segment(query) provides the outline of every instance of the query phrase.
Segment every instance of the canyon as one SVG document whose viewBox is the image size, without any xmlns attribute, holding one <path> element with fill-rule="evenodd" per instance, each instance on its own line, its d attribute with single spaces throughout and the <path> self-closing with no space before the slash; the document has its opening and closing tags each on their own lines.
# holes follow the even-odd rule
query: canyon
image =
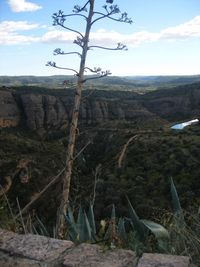
<svg viewBox="0 0 200 267">
<path fill-rule="evenodd" d="M 200 84 L 189 85 L 191 86 L 181 86 L 173 89 L 160 90 L 151 92 L 144 94 L 138 94 L 134 92 L 120 91 L 86 90 L 83 94 L 83 100 L 81 105 L 80 120 L 80 125 L 85 126 L 89 126 L 100 125 L 105 123 L 120 122 L 134 122 L 154 121 L 158 120 L 161 125 L 170 121 L 175 121 L 182 120 L 199 116 L 200 100 Z M 0 90 L 0 127 L 15 127 L 19 125 L 34 131 L 43 133 L 47 131 L 67 129 L 70 121 L 74 98 L 74 91 L 69 89 L 57 90 L 53 90 L 45 89 L 41 90 L 37 88 L 10 88 L 2 87 Z"/>
</svg>

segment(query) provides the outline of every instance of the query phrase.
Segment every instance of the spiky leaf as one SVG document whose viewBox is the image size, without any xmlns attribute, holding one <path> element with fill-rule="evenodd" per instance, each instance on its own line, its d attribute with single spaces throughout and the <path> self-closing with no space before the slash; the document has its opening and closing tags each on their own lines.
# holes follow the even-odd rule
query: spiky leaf
<svg viewBox="0 0 200 267">
<path fill-rule="evenodd" d="M 144 241 L 146 237 L 147 234 L 146 227 L 144 227 L 144 225 L 140 220 L 131 204 L 128 198 L 127 197 L 128 205 L 129 215 L 131 220 L 131 224 L 134 230 L 135 230 L 140 241 Z"/>
<path fill-rule="evenodd" d="M 92 233 L 95 234 L 96 234 L 96 226 L 94 216 L 93 206 L 90 202 L 90 204 L 88 212 L 88 217 L 87 215 L 89 223 L 91 228 Z"/>
<path fill-rule="evenodd" d="M 149 220 L 140 220 L 150 232 L 154 234 L 158 243 L 159 248 L 163 251 L 167 252 L 169 249 L 169 233 L 166 228 L 165 228 L 161 225 Z"/>
<path fill-rule="evenodd" d="M 120 240 L 122 240 L 124 244 L 126 244 L 128 239 L 128 237 L 125 229 L 125 225 L 124 218 L 120 218 L 118 222 L 118 228 L 117 226 L 118 232 L 118 233 Z"/>
<path fill-rule="evenodd" d="M 172 177 L 170 178 L 171 190 L 172 203 L 174 211 L 174 212 L 178 213 L 182 212 L 182 211 L 178 195 L 176 188 L 173 181 Z"/>
<path fill-rule="evenodd" d="M 69 205 L 67 214 L 69 219 L 71 223 L 75 224 L 75 221 L 73 213 L 71 208 Z"/>
<path fill-rule="evenodd" d="M 68 231 L 68 235 L 71 241 L 76 242 L 77 242 L 78 236 L 79 236 L 77 226 L 75 222 L 71 220 L 69 216 L 68 217 L 68 213 L 65 217 L 66 222 L 68 227 L 67 229 Z"/>
<path fill-rule="evenodd" d="M 84 210 L 83 215 L 84 217 L 82 225 L 81 223 L 80 233 L 79 231 L 80 236 L 79 237 L 79 242 L 82 242 L 80 243 L 90 241 L 92 237 L 91 232 L 91 230 L 87 216 Z"/>
<path fill-rule="evenodd" d="M 77 223 L 78 232 L 80 233 L 80 231 L 83 227 L 84 223 L 84 212 L 81 206 L 80 206 L 78 214 Z"/>
<path fill-rule="evenodd" d="M 171 192 L 172 202 L 174 213 L 174 219 L 175 223 L 179 226 L 177 227 L 185 227 L 185 222 L 183 213 L 179 199 L 177 191 L 172 178 L 171 176 L 170 180 L 171 188 Z"/>
</svg>

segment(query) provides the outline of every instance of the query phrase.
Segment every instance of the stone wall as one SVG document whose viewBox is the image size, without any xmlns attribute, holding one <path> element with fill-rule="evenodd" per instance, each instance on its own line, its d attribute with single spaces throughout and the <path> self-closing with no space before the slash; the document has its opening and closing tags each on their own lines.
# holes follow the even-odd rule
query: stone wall
<svg viewBox="0 0 200 267">
<path fill-rule="evenodd" d="M 25 235 L 21 235 L 1 229 L 0 230 L 0 266 L 5 267 L 62 267 L 118 267 L 184 267 L 191 267 L 188 257 L 159 254 L 143 254 L 141 258 L 137 258 L 135 252 L 128 250 L 119 249 L 111 250 L 103 250 L 103 248 L 97 245 L 83 244 L 76 246 L 70 241 L 59 240 L 42 236 L 29 234 Z"/>
</svg>

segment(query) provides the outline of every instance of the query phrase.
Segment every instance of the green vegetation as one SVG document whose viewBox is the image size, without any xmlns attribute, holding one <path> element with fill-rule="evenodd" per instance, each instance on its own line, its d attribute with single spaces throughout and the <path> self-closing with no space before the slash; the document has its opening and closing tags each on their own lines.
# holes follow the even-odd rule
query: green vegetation
<svg viewBox="0 0 200 267">
<path fill-rule="evenodd" d="M 91 200 L 94 184 L 94 171 L 99 164 L 101 165 L 99 178 L 96 182 L 96 200 L 95 204 L 97 212 L 97 218 L 101 218 L 108 215 L 109 206 L 113 203 L 117 206 L 119 213 L 123 215 L 125 211 L 125 199 L 124 195 L 127 194 L 131 202 L 136 208 L 141 216 L 154 219 L 158 210 L 157 204 L 159 201 L 161 210 L 169 207 L 170 200 L 168 181 L 168 177 L 172 176 L 177 185 L 181 202 L 184 208 L 196 210 L 200 204 L 199 191 L 199 166 L 200 132 L 199 125 L 195 125 L 180 132 L 172 131 L 165 132 L 160 131 L 146 132 L 138 134 L 137 138 L 129 145 L 120 170 L 118 167 L 118 161 L 121 150 L 129 138 L 137 133 L 137 129 L 131 129 L 115 131 L 103 129 L 97 132 L 96 128 L 85 130 L 78 142 L 77 152 L 87 143 L 91 137 L 92 142 L 77 159 L 74 171 L 74 181 L 72 187 L 71 200 L 76 205 L 82 203 L 87 205 Z M 22 131 L 17 130 L 4 130 L 0 130 L 0 153 L 1 163 L 0 176 L 2 180 L 6 174 L 14 172 L 19 160 L 23 158 L 33 160 L 30 166 L 31 178 L 29 183 L 21 185 L 18 181 L 17 176 L 13 181 L 13 185 L 8 195 L 9 199 L 13 200 L 18 196 L 22 207 L 30 200 L 31 196 L 39 192 L 48 182 L 53 177 L 63 168 L 64 164 L 62 160 L 64 153 L 63 144 L 66 145 L 68 139 L 60 135 L 52 134 L 45 140 L 41 140 L 32 134 L 26 134 Z M 54 187 L 52 199 L 52 205 L 46 205 L 49 210 L 55 206 L 55 202 L 53 196 L 57 192 Z M 40 208 L 45 206 L 45 201 L 41 200 L 43 205 L 39 204 Z"/>
<path fill-rule="evenodd" d="M 144 251 L 167 251 L 174 254 L 189 255 L 199 264 L 199 238 L 200 230 L 198 209 L 200 205 L 200 182 L 199 178 L 200 144 L 200 129 L 199 124 L 188 127 L 181 131 L 170 130 L 170 126 L 168 122 L 162 124 L 162 119 L 158 117 L 150 120 L 138 117 L 135 121 L 111 121 L 103 124 L 90 126 L 80 125 L 76 154 L 90 141 L 90 143 L 76 159 L 70 196 L 70 204 L 72 208 L 74 218 L 77 218 L 79 208 L 81 203 L 84 219 L 84 228 L 89 236 L 84 240 L 95 242 L 103 240 L 105 246 L 118 246 L 135 249 L 139 252 Z M 8 202 L 4 195 L 0 195 L 0 226 L 6 228 L 22 232 L 20 218 L 15 223 L 10 212 L 10 207 L 15 217 L 19 213 L 16 198 L 18 198 L 21 209 L 42 190 L 64 167 L 65 150 L 67 143 L 67 131 L 47 132 L 45 136 L 39 137 L 34 133 L 23 128 L 0 129 L 0 185 L 5 186 L 4 176 L 15 174 L 16 167 L 21 159 L 30 160 L 29 171 L 30 179 L 28 183 L 21 183 L 17 175 L 13 176 L 12 185 L 7 194 Z M 56 210 L 59 204 L 61 188 L 59 181 L 33 204 L 28 212 L 23 216 L 25 224 L 31 232 L 54 236 L 56 221 Z M 172 89 L 160 90 L 140 96 L 127 92 L 95 91 L 91 96 L 91 101 L 97 97 L 113 97 L 129 99 L 135 97 L 147 105 L 154 107 L 154 100 L 170 95 L 173 99 L 178 96 L 182 97 L 187 96 L 191 101 L 191 111 L 199 108 L 198 94 L 194 95 L 199 89 L 199 84 L 194 84 Z M 70 95 L 73 91 L 57 90 L 31 87 L 18 87 L 14 94 L 30 90 L 34 93 Z M 141 242 L 141 238 L 130 222 L 131 216 L 140 229 L 144 227 L 149 229 L 145 242 Z M 168 245 L 159 241 L 155 229 L 164 229 L 157 225 L 161 225 L 168 231 L 169 239 Z M 171 113 L 170 121 L 176 124 L 177 116 L 179 120 L 190 119 L 186 113 Z M 136 136 L 127 146 L 119 168 L 119 158 L 126 143 L 132 136 Z M 116 218 L 114 227 L 106 239 L 105 234 L 114 218 Z M 86 212 L 90 206 L 91 201 L 94 202 L 94 211 L 92 216 Z M 91 218 L 95 218 L 96 230 L 91 224 Z M 79 243 L 80 233 L 76 232 L 75 238 Z M 68 215 L 68 224 L 72 219 L 72 214 Z M 169 177 L 173 177 L 173 183 L 169 181 Z M 94 237 L 88 229 L 93 229 Z M 131 201 L 127 202 L 126 194 Z M 155 222 L 149 224 L 148 221 Z"/>
<path fill-rule="evenodd" d="M 132 76 L 122 77 L 112 76 L 98 80 L 94 80 L 86 84 L 86 88 L 89 89 L 93 88 L 100 90 L 130 91 L 134 91 L 143 93 L 157 89 L 165 89 L 170 87 L 174 88 L 176 86 L 195 83 L 200 83 L 200 75 L 192 75 L 190 76 Z M 62 84 L 65 80 L 70 81 L 69 85 L 67 87 L 71 87 L 70 83 L 74 83 L 74 76 L 70 75 L 55 75 L 53 76 L 0 76 L 0 86 L 6 86 L 10 87 L 15 86 L 19 87 L 24 86 L 33 86 L 50 88 L 59 89 L 65 89 L 66 86 Z"/>
</svg>

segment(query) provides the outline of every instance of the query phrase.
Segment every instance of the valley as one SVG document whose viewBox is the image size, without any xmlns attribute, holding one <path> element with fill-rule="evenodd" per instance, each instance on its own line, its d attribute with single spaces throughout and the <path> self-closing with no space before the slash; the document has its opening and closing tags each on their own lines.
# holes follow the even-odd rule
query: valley
<svg viewBox="0 0 200 267">
<path fill-rule="evenodd" d="M 172 177 L 177 189 L 182 207 L 188 212 L 195 213 L 200 205 L 199 163 L 200 159 L 200 129 L 199 124 L 189 126 L 180 131 L 170 129 L 174 124 L 195 118 L 199 118 L 200 102 L 200 83 L 192 83 L 169 88 L 147 91 L 141 94 L 128 90 L 123 91 L 95 89 L 84 90 L 77 136 L 76 157 L 70 194 L 70 202 L 75 212 L 80 205 L 87 208 L 91 201 L 94 201 L 94 209 L 97 220 L 109 217 L 113 202 L 116 206 L 117 216 L 126 216 L 127 209 L 126 196 L 128 197 L 141 218 L 150 219 L 163 224 L 163 218 L 170 217 L 172 211 L 170 191 L 170 177 Z M 65 158 L 68 139 L 69 126 L 74 93 L 74 89 L 52 89 L 44 87 L 22 86 L 2 86 L 0 90 L 0 181 L 1 185 L 0 196 L 0 221 L 1 227 L 12 229 L 12 218 L 2 188 L 7 189 L 6 196 L 14 214 L 19 214 L 19 209 L 16 198 L 20 204 L 21 209 L 38 196 L 45 186 L 61 172 L 65 165 Z M 32 204 L 24 216 L 30 216 L 34 222 L 36 214 L 51 233 L 56 221 L 56 211 L 60 201 L 61 186 L 58 179 L 45 193 Z"/>
</svg>

